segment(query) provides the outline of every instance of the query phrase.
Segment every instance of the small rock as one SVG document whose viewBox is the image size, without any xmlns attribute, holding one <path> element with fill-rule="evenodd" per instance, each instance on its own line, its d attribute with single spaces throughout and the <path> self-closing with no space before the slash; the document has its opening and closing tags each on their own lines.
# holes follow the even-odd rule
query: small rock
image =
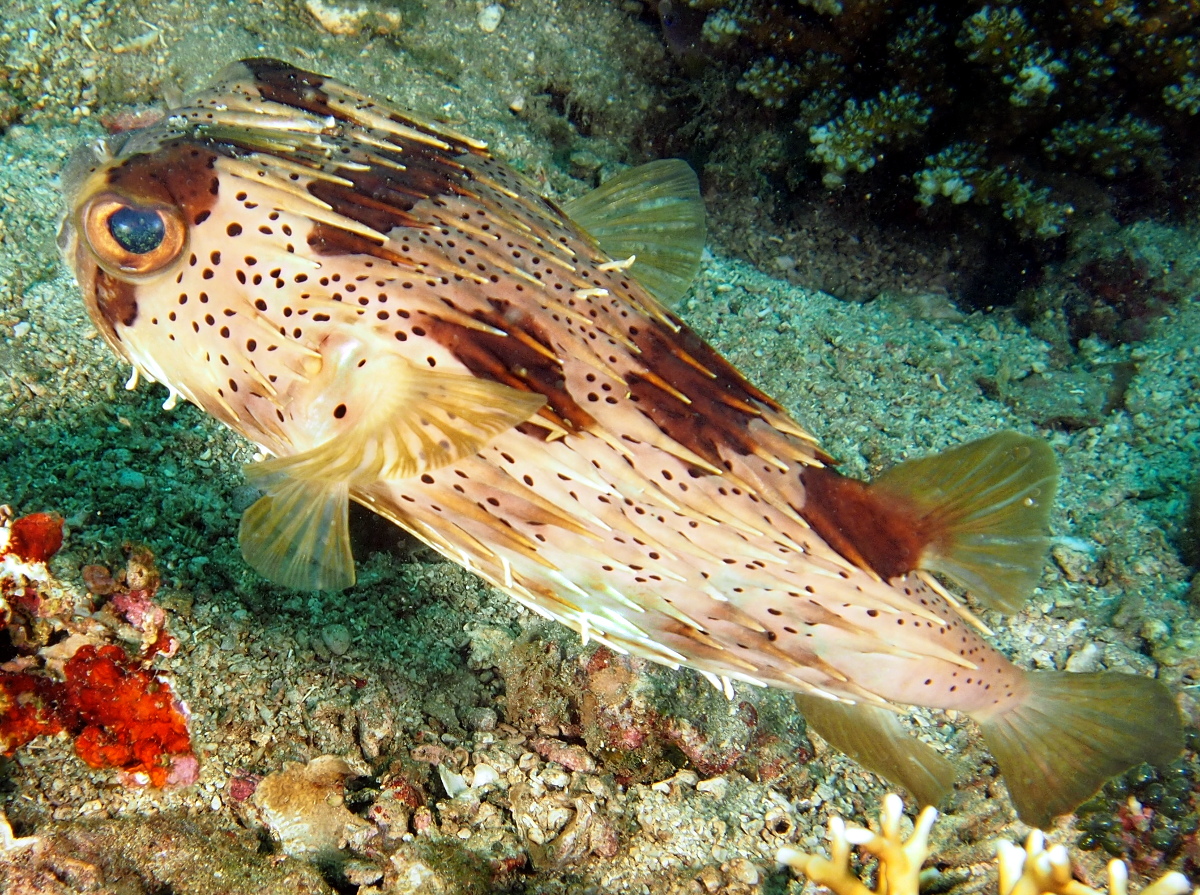
<svg viewBox="0 0 1200 895">
<path fill-rule="evenodd" d="M 321 639 L 332 655 L 341 656 L 347 654 L 352 642 L 351 633 L 345 625 L 334 623 L 321 628 Z"/>
<path fill-rule="evenodd" d="M 1071 545 L 1060 543 L 1053 545 L 1051 551 L 1051 556 L 1067 580 L 1073 582 L 1078 582 L 1087 580 L 1092 563 L 1092 557 L 1085 552 L 1075 549 Z"/>
<path fill-rule="evenodd" d="M 476 788 L 495 783 L 500 779 L 499 774 L 496 769 L 489 764 L 483 763 L 474 766 L 471 787 Z"/>
<path fill-rule="evenodd" d="M 403 23 L 402 16 L 398 10 L 389 9 L 381 4 L 368 5 L 360 3 L 348 3 L 343 5 L 327 0 L 305 0 L 305 7 L 322 29 L 333 34 L 345 36 L 352 36 L 364 33 L 390 33 L 399 29 Z"/>
<path fill-rule="evenodd" d="M 336 35 L 351 36 L 359 33 L 369 12 L 365 5 L 340 6 L 318 0 L 306 0 L 305 7 L 317 22 L 325 31 Z"/>
<path fill-rule="evenodd" d="M 695 787 L 698 792 L 707 793 L 719 800 L 723 799 L 728 788 L 728 782 L 726 778 L 722 777 L 716 777 L 697 782 Z"/>
<path fill-rule="evenodd" d="M 460 712 L 463 724 L 471 730 L 482 732 L 492 731 L 496 729 L 499 719 L 495 710 L 487 707 L 474 707 Z"/>
<path fill-rule="evenodd" d="M 591 180 L 595 178 L 603 165 L 603 160 L 593 152 L 584 149 L 573 151 L 569 157 L 572 176 L 584 180 Z"/>
<path fill-rule="evenodd" d="M 719 869 L 715 866 L 710 865 L 703 868 L 696 877 L 697 882 L 701 885 L 705 892 L 712 893 L 717 893 L 724 885 L 724 881 Z"/>
<path fill-rule="evenodd" d="M 1113 408 L 1111 394 L 1114 383 L 1114 374 L 1111 369 L 1102 367 L 1094 370 L 1077 369 L 1035 372 L 1021 380 L 1010 383 L 1002 389 L 1003 400 L 1019 413 L 1042 426 L 1074 430 L 1100 425 Z"/>
<path fill-rule="evenodd" d="M 1169 638 L 1171 631 L 1170 627 L 1165 620 L 1157 618 L 1148 618 L 1143 622 L 1140 632 L 1141 636 L 1152 644 L 1157 645 L 1163 643 Z"/>
<path fill-rule="evenodd" d="M 450 798 L 454 798 L 466 791 L 469 787 L 464 777 L 450 769 L 446 764 L 438 764 L 437 769 L 440 779 L 447 794 Z"/>
<path fill-rule="evenodd" d="M 342 872 L 348 882 L 352 885 L 360 887 L 366 886 L 377 882 L 383 878 L 385 872 L 384 868 L 372 862 L 360 859 L 353 859 L 342 865 Z"/>
<path fill-rule="evenodd" d="M 753 887 L 759 883 L 760 875 L 758 868 L 751 862 L 743 858 L 735 858 L 724 868 L 731 880 Z"/>
<path fill-rule="evenodd" d="M 142 490 L 146 487 L 147 481 L 145 476 L 140 472 L 133 469 L 126 468 L 121 470 L 117 473 L 116 480 L 117 485 L 123 490 Z"/>
<path fill-rule="evenodd" d="M 283 770 L 270 774 L 260 782 L 251 797 L 265 824 L 279 839 L 285 854 L 295 857 L 330 856 L 350 842 L 378 833 L 372 824 L 353 814 L 344 807 L 344 780 L 354 773 L 342 758 L 327 755 L 314 759 L 304 766 L 296 762 L 285 762 Z"/>
<path fill-rule="evenodd" d="M 1090 642 L 1082 648 L 1071 654 L 1066 663 L 1066 670 L 1070 672 L 1092 672 L 1100 670 L 1101 651 L 1096 643 Z"/>
<path fill-rule="evenodd" d="M 485 33 L 489 34 L 495 32 L 499 26 L 504 15 L 505 10 L 503 6 L 499 4 L 489 4 L 479 11 L 476 21 L 478 27 Z"/>
<path fill-rule="evenodd" d="M 563 769 L 552 766 L 548 766 L 541 774 L 541 781 L 548 787 L 552 789 L 565 789 L 570 783 L 570 775 Z"/>
<path fill-rule="evenodd" d="M 582 747 L 577 745 L 564 743 L 560 740 L 547 737 L 542 737 L 531 741 L 530 746 L 546 760 L 558 763 L 568 770 L 594 774 L 597 768 L 594 758 Z"/>
</svg>

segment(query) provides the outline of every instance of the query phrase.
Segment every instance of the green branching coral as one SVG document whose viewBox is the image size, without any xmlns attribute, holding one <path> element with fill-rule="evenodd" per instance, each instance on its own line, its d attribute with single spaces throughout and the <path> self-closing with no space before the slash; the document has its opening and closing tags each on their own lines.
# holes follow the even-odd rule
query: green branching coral
<svg viewBox="0 0 1200 895">
<path fill-rule="evenodd" d="M 701 33 L 704 40 L 713 45 L 719 47 L 728 46 L 734 43 L 744 32 L 744 27 L 738 16 L 727 10 L 718 10 L 705 18 Z"/>
<path fill-rule="evenodd" d="M 1109 179 L 1130 173 L 1140 166 L 1162 169 L 1165 165 L 1162 143 L 1162 128 L 1130 113 L 1115 121 L 1066 121 L 1052 129 L 1042 143 L 1043 149 L 1048 158 L 1070 160 L 1075 166 Z"/>
<path fill-rule="evenodd" d="M 801 88 L 804 82 L 802 70 L 786 61 L 781 62 L 773 57 L 765 57 L 754 62 L 738 83 L 738 89 L 749 93 L 761 102 L 766 108 L 779 108 L 786 104 Z"/>
<path fill-rule="evenodd" d="M 939 197 L 948 198 L 952 203 L 959 204 L 972 200 L 986 204 L 993 202 L 1000 204 L 1004 217 L 1017 223 L 1023 233 L 1040 238 L 1051 238 L 1063 232 L 1072 209 L 1069 205 L 1052 200 L 1050 189 L 1038 186 L 1005 166 L 987 166 L 983 149 L 968 143 L 957 143 L 926 159 L 926 167 L 915 175 L 914 180 L 918 187 L 916 201 L 927 208 Z"/>
<path fill-rule="evenodd" d="M 944 76 L 943 59 L 936 49 L 946 33 L 946 26 L 937 20 L 934 7 L 922 6 L 906 19 L 887 44 L 885 58 L 903 86 L 910 88 L 920 84 L 925 84 Z"/>
<path fill-rule="evenodd" d="M 1056 58 L 1050 50 L 1042 44 L 1018 7 L 1004 8 L 986 6 L 966 19 L 956 42 L 965 51 L 969 60 L 989 67 L 1011 91 L 1008 99 L 1013 105 L 1025 107 L 1043 104 L 1057 88 L 1056 78 L 1066 73 L 1068 67 Z"/>
<path fill-rule="evenodd" d="M 1200 111 L 1200 0 L 1066 0 L 1052 4 L 1015 0 L 685 0 L 701 45 L 715 64 L 705 68 L 705 88 L 711 90 L 721 64 L 729 64 L 730 83 L 772 114 L 753 120 L 734 103 L 711 102 L 706 106 L 776 132 L 770 144 L 791 155 L 758 161 L 793 189 L 811 179 L 816 164 L 826 186 L 838 189 L 862 178 L 861 194 L 876 198 L 912 196 L 937 219 L 953 216 L 952 205 L 991 207 L 1031 239 L 1053 238 L 1071 228 L 1072 195 L 1107 189 L 1133 177 L 1170 189 L 1200 160 L 1200 147 L 1186 133 Z M 1125 189 L 1116 194 L 1128 200 L 1148 194 L 1145 189 Z M 714 128 L 729 143 L 730 130 Z"/>
<path fill-rule="evenodd" d="M 756 60 L 745 72 L 737 84 L 737 89 L 754 97 L 767 109 L 780 109 L 790 104 L 798 97 L 809 97 L 816 95 L 838 96 L 837 92 L 831 93 L 827 85 L 837 85 L 845 76 L 844 68 L 836 54 L 807 52 L 796 62 L 781 61 L 772 56 Z"/>
<path fill-rule="evenodd" d="M 825 166 L 824 183 L 830 187 L 841 186 L 848 171 L 864 172 L 874 167 L 886 147 L 905 144 L 920 135 L 928 123 L 932 111 L 917 94 L 905 92 L 897 87 L 861 103 L 853 99 L 847 100 L 840 116 L 827 124 L 809 128 L 809 138 L 812 144 L 811 157 Z"/>
<path fill-rule="evenodd" d="M 1166 104 L 1190 115 L 1195 115 L 1200 112 L 1200 77 L 1191 73 L 1186 73 L 1178 83 L 1169 85 L 1163 89 L 1163 99 Z"/>
</svg>

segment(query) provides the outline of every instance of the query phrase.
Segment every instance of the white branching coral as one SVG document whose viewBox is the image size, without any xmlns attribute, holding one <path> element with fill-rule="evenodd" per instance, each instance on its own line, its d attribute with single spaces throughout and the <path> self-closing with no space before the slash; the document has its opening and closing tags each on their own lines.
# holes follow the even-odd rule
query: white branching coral
<svg viewBox="0 0 1200 895">
<path fill-rule="evenodd" d="M 917 818 L 912 836 L 907 840 L 901 839 L 902 802 L 899 796 L 889 793 L 885 798 L 881 812 L 879 833 L 856 826 L 847 827 L 841 818 L 834 817 L 829 820 L 830 858 L 806 854 L 790 848 L 780 849 L 776 860 L 816 883 L 827 887 L 838 895 L 873 895 L 852 870 L 850 862 L 852 847 L 859 846 L 879 860 L 875 895 L 918 895 L 921 866 L 929 855 L 928 843 L 930 831 L 938 815 L 936 809 L 927 806 Z"/>
<path fill-rule="evenodd" d="M 919 895 L 921 867 L 930 854 L 928 837 L 938 815 L 935 809 L 927 806 L 916 819 L 912 835 L 905 841 L 900 833 L 904 807 L 898 795 L 886 795 L 880 815 L 879 832 L 845 824 L 839 817 L 829 819 L 830 858 L 785 848 L 777 852 L 777 861 L 838 895 Z M 1003 841 L 998 844 L 998 895 L 1128 895 L 1128 869 L 1120 859 L 1108 864 L 1109 883 L 1106 893 L 1075 880 L 1066 848 L 1060 844 L 1047 848 L 1044 835 L 1039 831 L 1033 831 L 1022 847 Z M 1186 876 L 1172 871 L 1146 887 L 1138 895 L 1200 895 L 1200 888 L 1193 889 Z M 878 859 L 875 888 L 871 890 L 854 872 L 849 861 L 855 845 Z"/>
<path fill-rule="evenodd" d="M 1029 835 L 1023 848 L 1006 841 L 998 842 L 999 895 L 1106 895 L 1101 891 L 1088 886 L 1074 878 L 1067 849 L 1060 844 L 1046 848 L 1045 836 L 1036 830 Z M 1178 872 L 1170 872 L 1147 886 L 1139 895 L 1184 895 L 1192 889 L 1188 879 Z M 1108 865 L 1108 884 L 1107 895 L 1128 895 L 1128 869 L 1122 860 L 1114 859 Z"/>
</svg>

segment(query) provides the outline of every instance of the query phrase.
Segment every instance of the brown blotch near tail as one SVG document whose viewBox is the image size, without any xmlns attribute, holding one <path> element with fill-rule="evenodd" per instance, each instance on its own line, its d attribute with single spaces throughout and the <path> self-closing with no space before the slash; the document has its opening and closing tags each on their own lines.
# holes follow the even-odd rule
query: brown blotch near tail
<svg viewBox="0 0 1200 895">
<path fill-rule="evenodd" d="M 916 569 L 929 537 L 912 507 L 898 500 L 876 494 L 866 483 L 841 475 L 829 468 L 805 467 L 799 476 L 805 491 L 805 501 L 800 514 L 832 548 L 855 564 L 873 570 L 885 581 Z"/>
</svg>

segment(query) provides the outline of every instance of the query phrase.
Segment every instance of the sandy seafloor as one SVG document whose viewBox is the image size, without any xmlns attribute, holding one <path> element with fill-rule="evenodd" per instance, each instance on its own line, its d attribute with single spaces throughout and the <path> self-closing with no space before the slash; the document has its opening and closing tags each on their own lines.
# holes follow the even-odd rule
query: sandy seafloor
<svg viewBox="0 0 1200 895">
<path fill-rule="evenodd" d="M 602 161 L 624 161 L 618 138 L 663 99 L 634 66 L 663 62 L 653 33 L 616 4 L 545 2 L 512 2 L 494 34 L 480 30 L 475 2 L 375 6 L 344 35 L 329 34 L 302 4 L 121 5 L 9 3 L 0 48 L 9 94 L 27 104 L 0 142 L 0 500 L 18 512 L 56 511 L 67 519 L 67 544 L 51 565 L 58 581 L 86 607 L 82 565 L 123 566 L 125 542 L 149 545 L 165 579 L 158 596 L 181 650 L 159 666 L 190 708 L 200 782 L 172 792 L 123 785 L 113 771 L 87 768 L 66 739 L 36 740 L 0 767 L 0 800 L 17 833 L 39 842 L 0 852 L 0 891 L 149 893 L 440 892 L 780 893 L 802 889 L 772 859 L 781 844 L 820 848 L 827 816 L 873 817 L 885 786 L 804 734 L 785 697 L 740 685 L 731 703 L 694 675 L 606 664 L 565 629 L 537 620 L 453 565 L 377 526 L 359 525 L 360 586 L 342 595 L 297 595 L 266 585 L 240 564 L 234 536 L 249 495 L 239 470 L 250 449 L 189 406 L 162 412 L 163 388 L 122 389 L 127 375 L 97 336 L 54 249 L 59 199 L 55 180 L 73 146 L 102 132 L 99 118 L 197 84 L 227 61 L 251 54 L 279 55 L 413 105 L 483 139 L 557 195 L 577 194 L 540 96 L 551 88 L 590 107 L 596 126 L 585 147 Z M 809 427 L 850 474 L 870 475 L 889 465 L 1008 427 L 1048 437 L 1063 466 L 1052 559 L 1026 611 L 1012 618 L 984 612 L 999 647 L 1025 667 L 1154 671 L 1176 689 L 1194 724 L 1200 680 L 1200 605 L 1178 547 L 1200 449 L 1200 305 L 1189 295 L 1135 348 L 1088 347 L 1070 364 L 1008 313 L 932 314 L 928 301 L 891 299 L 849 304 L 775 278 L 714 248 L 681 312 L 692 325 Z M 354 773 L 348 805 L 366 814 L 380 780 L 407 780 L 425 804 L 411 813 L 392 800 L 390 823 L 366 828 L 326 867 L 283 853 L 244 793 L 261 776 L 325 755 L 341 757 Z M 989 890 L 992 840 L 1022 835 L 973 729 L 939 713 L 914 712 L 913 729 L 978 772 L 958 793 L 935 837 L 943 889 Z M 1145 226 L 1135 236 L 1191 278 L 1196 231 Z M 602 750 L 586 719 L 599 715 L 646 724 L 647 740 L 635 751 Z M 1121 408 L 1104 411 L 1110 371 L 1132 372 Z M 471 783 L 485 764 L 498 778 L 449 800 L 447 791 Z M 1097 424 L 1068 428 L 1043 424 L 1082 413 Z M 1095 881 L 1100 858 L 1082 854 L 1078 870 Z M 1076 838 L 1066 817 L 1054 835 L 1066 843 Z M 325 26 L 339 28 L 338 7 L 324 6 Z"/>
</svg>

